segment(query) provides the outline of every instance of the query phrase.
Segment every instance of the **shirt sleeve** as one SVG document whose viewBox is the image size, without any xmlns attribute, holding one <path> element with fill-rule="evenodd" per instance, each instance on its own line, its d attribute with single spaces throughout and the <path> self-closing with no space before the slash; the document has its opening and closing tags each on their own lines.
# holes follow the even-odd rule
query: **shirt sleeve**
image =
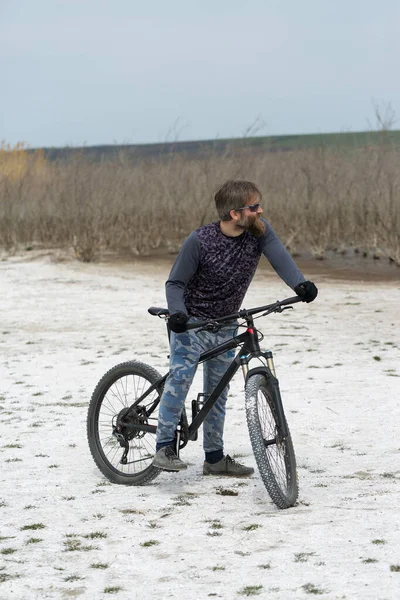
<svg viewBox="0 0 400 600">
<path fill-rule="evenodd" d="M 192 232 L 184 242 L 176 259 L 166 283 L 166 295 L 169 313 L 172 314 L 179 312 L 188 313 L 184 302 L 184 293 L 187 285 L 195 274 L 198 268 L 200 260 L 200 242 L 196 232 Z"/>
<path fill-rule="evenodd" d="M 304 276 L 294 261 L 290 254 L 285 248 L 283 244 L 270 225 L 263 219 L 262 219 L 266 227 L 266 232 L 260 240 L 261 244 L 261 250 L 272 266 L 277 273 L 286 284 L 294 290 L 295 287 L 306 280 Z"/>
</svg>

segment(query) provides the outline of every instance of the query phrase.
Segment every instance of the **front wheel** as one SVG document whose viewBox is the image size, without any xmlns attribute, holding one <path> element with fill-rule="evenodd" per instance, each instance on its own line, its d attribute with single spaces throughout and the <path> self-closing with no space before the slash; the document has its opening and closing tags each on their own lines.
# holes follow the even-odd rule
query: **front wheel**
<svg viewBox="0 0 400 600">
<path fill-rule="evenodd" d="M 298 487 L 295 455 L 290 433 L 284 439 L 280 433 L 273 393 L 267 379 L 262 375 L 256 374 L 249 377 L 245 389 L 245 402 L 247 422 L 252 446 L 259 471 L 264 484 L 273 502 L 281 509 L 292 507 L 296 502 L 298 495 Z"/>
<path fill-rule="evenodd" d="M 164 382 L 159 373 L 148 365 L 137 361 L 130 361 L 118 365 L 107 372 L 99 382 L 91 398 L 87 419 L 87 433 L 90 450 L 94 460 L 101 472 L 111 481 L 118 484 L 133 485 L 141 485 L 149 482 L 161 472 L 151 464 L 155 453 L 155 433 L 158 417 L 158 407 Z M 145 395 L 146 391 L 154 384 L 155 388 Z M 133 429 L 130 425 L 143 427 L 143 429 Z"/>
</svg>

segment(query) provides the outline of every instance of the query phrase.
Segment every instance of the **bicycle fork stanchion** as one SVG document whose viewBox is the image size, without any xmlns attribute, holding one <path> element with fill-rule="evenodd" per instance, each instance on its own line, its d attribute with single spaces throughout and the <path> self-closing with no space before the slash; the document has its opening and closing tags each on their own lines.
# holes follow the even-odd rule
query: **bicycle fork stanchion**
<svg viewBox="0 0 400 600">
<path fill-rule="evenodd" d="M 273 358 L 272 352 L 271 351 L 267 351 L 265 354 L 266 359 L 268 367 L 270 370 L 273 376 L 276 378 L 276 373 Z"/>
<path fill-rule="evenodd" d="M 276 375 L 275 367 L 273 359 L 273 355 L 271 351 L 267 351 L 264 355 L 266 359 L 267 365 L 271 373 L 270 382 L 274 393 L 275 403 L 277 411 L 278 421 L 279 422 L 281 431 L 280 432 L 283 438 L 286 438 L 288 435 L 288 431 L 284 415 L 282 401 L 280 393 L 279 384 Z"/>
<path fill-rule="evenodd" d="M 240 362 L 242 369 L 243 374 L 245 381 L 249 370 L 247 356 L 241 356 L 240 358 Z"/>
<path fill-rule="evenodd" d="M 288 437 L 289 434 L 286 421 L 284 414 L 282 401 L 279 386 L 278 380 L 275 375 L 271 373 L 270 379 L 269 379 L 275 401 L 275 405 L 277 413 L 277 418 L 279 425 L 280 430 L 280 434 L 284 439 Z"/>
</svg>

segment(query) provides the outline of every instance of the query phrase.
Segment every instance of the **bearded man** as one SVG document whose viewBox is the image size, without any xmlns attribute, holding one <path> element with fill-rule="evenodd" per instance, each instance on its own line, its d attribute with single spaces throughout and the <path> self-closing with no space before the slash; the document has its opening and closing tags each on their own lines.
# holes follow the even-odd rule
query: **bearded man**
<svg viewBox="0 0 400 600">
<path fill-rule="evenodd" d="M 166 294 L 170 316 L 169 325 L 171 331 L 170 348 L 170 370 L 160 402 L 154 466 L 169 471 L 180 471 L 188 467 L 177 455 L 174 442 L 176 428 L 199 361 L 200 354 L 226 341 L 234 335 L 237 325 L 233 324 L 217 332 L 186 330 L 187 321 L 214 319 L 236 313 L 239 309 L 256 270 L 261 254 L 265 256 L 282 280 L 307 302 L 314 301 L 318 292 L 316 286 L 305 278 L 269 224 L 262 218 L 261 193 L 254 183 L 242 180 L 231 180 L 224 183 L 215 195 L 215 203 L 220 220 L 201 227 L 190 234 L 183 244 L 166 283 Z M 251 475 L 255 470 L 239 463 L 223 452 L 223 433 L 228 385 L 203 422 L 203 445 L 205 456 L 203 475 L 224 475 L 239 477 Z M 204 392 L 207 396 L 212 392 L 233 359 L 234 351 L 230 351 L 204 363 Z"/>
</svg>

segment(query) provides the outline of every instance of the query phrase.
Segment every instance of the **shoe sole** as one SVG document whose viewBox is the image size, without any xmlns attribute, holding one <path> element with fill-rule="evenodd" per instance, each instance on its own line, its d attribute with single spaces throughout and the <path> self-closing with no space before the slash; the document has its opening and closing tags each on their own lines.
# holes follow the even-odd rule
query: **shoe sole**
<svg viewBox="0 0 400 600">
<path fill-rule="evenodd" d="M 242 474 L 226 473 L 220 472 L 207 472 L 203 471 L 203 475 L 206 476 L 213 476 L 232 477 L 241 478 L 245 477 L 249 477 L 254 474 L 254 472 L 250 473 Z"/>
<path fill-rule="evenodd" d="M 164 471 L 171 472 L 177 472 L 188 469 L 187 468 L 187 465 L 182 466 L 178 468 L 172 468 L 160 465 L 155 462 L 153 462 L 152 465 L 154 467 Z"/>
</svg>

